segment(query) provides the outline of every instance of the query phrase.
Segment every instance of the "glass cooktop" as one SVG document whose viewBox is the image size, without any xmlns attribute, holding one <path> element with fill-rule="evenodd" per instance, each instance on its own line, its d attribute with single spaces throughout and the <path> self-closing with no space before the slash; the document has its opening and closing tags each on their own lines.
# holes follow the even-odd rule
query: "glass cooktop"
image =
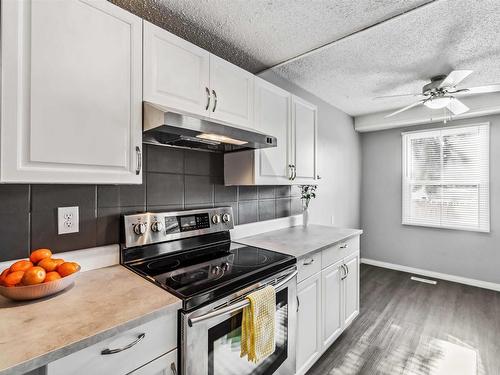
<svg viewBox="0 0 500 375">
<path fill-rule="evenodd" d="M 276 252 L 230 242 L 180 252 L 130 264 L 128 266 L 183 300 L 184 309 L 188 310 L 232 293 L 282 270 L 296 263 L 295 257 Z"/>
</svg>

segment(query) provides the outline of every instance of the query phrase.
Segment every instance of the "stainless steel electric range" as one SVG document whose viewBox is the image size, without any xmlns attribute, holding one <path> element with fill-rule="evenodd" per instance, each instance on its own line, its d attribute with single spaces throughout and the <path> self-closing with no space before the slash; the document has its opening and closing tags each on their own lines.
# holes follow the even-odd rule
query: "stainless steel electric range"
<svg viewBox="0 0 500 375">
<path fill-rule="evenodd" d="M 295 373 L 296 273 L 296 259 L 291 256 L 263 249 L 244 245 L 231 241 L 230 231 L 233 227 L 232 207 L 222 207 L 197 210 L 127 215 L 123 217 L 123 231 L 124 239 L 121 250 L 121 264 L 183 300 L 179 318 L 180 373 L 187 375 L 238 375 L 255 374 L 264 375 L 277 374 L 282 375 Z M 240 347 L 242 310 L 247 304 L 246 295 L 266 285 L 274 285 L 276 292 L 276 351 L 260 363 L 254 364 L 240 357 Z"/>
</svg>

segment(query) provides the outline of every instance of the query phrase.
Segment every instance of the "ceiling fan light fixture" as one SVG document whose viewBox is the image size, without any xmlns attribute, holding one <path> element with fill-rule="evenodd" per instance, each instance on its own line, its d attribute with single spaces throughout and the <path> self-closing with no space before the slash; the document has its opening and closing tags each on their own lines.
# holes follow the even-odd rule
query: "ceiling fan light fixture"
<svg viewBox="0 0 500 375">
<path fill-rule="evenodd" d="M 454 97 L 448 96 L 440 96 L 442 97 L 438 97 L 425 101 L 424 104 L 425 106 L 431 109 L 441 109 L 447 107 L 450 103 L 453 98 Z"/>
</svg>

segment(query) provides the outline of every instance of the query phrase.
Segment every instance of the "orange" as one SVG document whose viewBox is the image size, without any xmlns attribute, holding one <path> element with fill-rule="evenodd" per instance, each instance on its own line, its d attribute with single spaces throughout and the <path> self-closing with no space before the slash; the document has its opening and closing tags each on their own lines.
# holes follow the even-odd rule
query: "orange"
<svg viewBox="0 0 500 375">
<path fill-rule="evenodd" d="M 21 271 L 25 271 L 31 267 L 33 267 L 33 263 L 31 261 L 27 260 L 21 260 L 12 264 L 10 268 L 10 272 Z"/>
<path fill-rule="evenodd" d="M 57 262 L 59 261 L 51 258 L 45 258 L 40 261 L 39 261 L 37 265 L 45 269 L 45 271 L 50 272 L 55 271 L 58 265 L 64 262 L 65 261 Z"/>
<path fill-rule="evenodd" d="M 54 271 L 50 272 L 47 272 L 44 281 L 43 281 L 44 283 L 52 281 L 59 279 L 61 279 L 61 277 L 58 272 Z"/>
<path fill-rule="evenodd" d="M 66 262 L 62 259 L 53 258 L 52 260 L 56 263 L 57 267 L 58 266 L 63 263 Z"/>
<path fill-rule="evenodd" d="M 4 282 L 6 286 L 12 286 L 16 285 L 20 283 L 25 273 L 25 271 L 16 271 L 10 273 L 5 277 Z"/>
<path fill-rule="evenodd" d="M 42 267 L 34 266 L 24 272 L 24 274 L 22 278 L 22 284 L 25 285 L 33 285 L 38 284 L 43 282 L 46 276 L 46 272 Z"/>
<path fill-rule="evenodd" d="M 5 285 L 5 279 L 8 274 L 10 271 L 10 269 L 8 268 L 4 270 L 3 270 L 1 274 L 0 275 L 0 285 Z"/>
<path fill-rule="evenodd" d="M 37 263 L 42 260 L 42 259 L 51 257 L 52 253 L 51 250 L 47 249 L 40 249 L 33 251 L 30 256 L 30 260 L 34 263 Z"/>
<path fill-rule="evenodd" d="M 80 267 L 76 262 L 65 262 L 63 263 L 57 267 L 57 272 L 63 277 L 67 276 L 76 272 L 79 271 Z"/>
</svg>

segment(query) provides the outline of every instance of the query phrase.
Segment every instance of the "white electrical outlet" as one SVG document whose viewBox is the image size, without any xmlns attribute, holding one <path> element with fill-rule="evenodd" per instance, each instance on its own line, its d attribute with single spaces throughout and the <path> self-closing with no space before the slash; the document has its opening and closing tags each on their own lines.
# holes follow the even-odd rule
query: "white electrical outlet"
<svg viewBox="0 0 500 375">
<path fill-rule="evenodd" d="M 333 214 L 331 217 L 331 224 L 334 225 L 335 225 L 335 218 Z"/>
<path fill-rule="evenodd" d="M 58 207 L 58 234 L 60 235 L 62 234 L 75 233 L 79 232 L 79 206 L 73 207 Z"/>
</svg>

